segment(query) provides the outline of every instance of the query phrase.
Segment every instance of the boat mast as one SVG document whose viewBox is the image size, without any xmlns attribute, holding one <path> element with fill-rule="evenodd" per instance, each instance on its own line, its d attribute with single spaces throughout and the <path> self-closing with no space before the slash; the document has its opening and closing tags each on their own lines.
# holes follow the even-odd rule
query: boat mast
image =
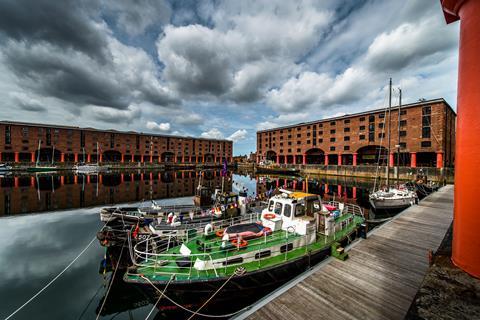
<svg viewBox="0 0 480 320">
<path fill-rule="evenodd" d="M 99 144 L 97 140 L 97 151 L 96 164 L 98 167 L 99 163 L 99 156 L 100 158 L 99 151 Z"/>
<path fill-rule="evenodd" d="M 391 146 L 391 134 L 390 136 L 391 129 L 390 131 L 391 123 L 391 113 L 392 83 L 392 78 L 390 78 L 389 85 L 389 98 L 388 119 L 388 141 L 387 156 L 386 177 L 386 184 L 388 189 L 390 187 L 389 178 L 390 161 L 389 161 Z"/>
<path fill-rule="evenodd" d="M 39 140 L 37 155 L 36 166 L 37 167 L 39 163 L 40 158 L 40 154 L 41 140 Z"/>
<path fill-rule="evenodd" d="M 397 157 L 396 176 L 396 181 L 398 185 L 399 183 L 399 176 L 400 148 L 401 150 L 400 141 L 400 124 L 401 116 L 402 96 L 402 92 L 401 88 L 398 88 L 399 92 L 399 98 L 398 117 L 398 128 L 397 132 L 398 136 L 397 153 Z"/>
<path fill-rule="evenodd" d="M 51 163 L 53 166 L 54 162 L 54 157 L 55 151 L 55 147 L 56 146 L 52 145 L 52 159 Z"/>
</svg>

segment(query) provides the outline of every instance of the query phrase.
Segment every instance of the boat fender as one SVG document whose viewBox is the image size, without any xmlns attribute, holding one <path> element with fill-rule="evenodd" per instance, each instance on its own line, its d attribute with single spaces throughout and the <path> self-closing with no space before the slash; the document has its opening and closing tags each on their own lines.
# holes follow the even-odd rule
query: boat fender
<svg viewBox="0 0 480 320">
<path fill-rule="evenodd" d="M 173 212 L 170 212 L 167 217 L 167 223 L 170 224 L 173 222 L 173 218 L 174 216 Z"/>
<path fill-rule="evenodd" d="M 171 220 L 170 224 L 173 225 L 176 223 L 177 217 L 176 215 L 173 215 Z"/>
<path fill-rule="evenodd" d="M 211 231 L 212 233 L 213 228 L 212 223 L 211 225 L 210 223 L 206 225 L 204 229 L 204 235 L 207 236 Z"/>
</svg>

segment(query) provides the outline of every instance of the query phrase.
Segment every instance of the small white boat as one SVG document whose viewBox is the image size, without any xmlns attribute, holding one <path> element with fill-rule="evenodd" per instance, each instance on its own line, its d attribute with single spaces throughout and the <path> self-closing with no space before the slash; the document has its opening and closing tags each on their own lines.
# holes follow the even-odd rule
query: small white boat
<svg viewBox="0 0 480 320">
<path fill-rule="evenodd" d="M 104 171 L 108 169 L 106 166 L 101 166 L 97 164 L 85 164 L 81 163 L 76 165 L 72 168 L 78 173 L 94 173 Z"/>
<path fill-rule="evenodd" d="M 417 203 L 418 199 L 416 192 L 407 189 L 390 187 L 388 190 L 379 190 L 374 192 L 369 195 L 369 200 L 372 206 L 376 209 L 399 209 L 406 208 Z"/>
<path fill-rule="evenodd" d="M 5 164 L 0 164 L 0 172 L 6 172 L 12 170 L 12 167 Z"/>
</svg>

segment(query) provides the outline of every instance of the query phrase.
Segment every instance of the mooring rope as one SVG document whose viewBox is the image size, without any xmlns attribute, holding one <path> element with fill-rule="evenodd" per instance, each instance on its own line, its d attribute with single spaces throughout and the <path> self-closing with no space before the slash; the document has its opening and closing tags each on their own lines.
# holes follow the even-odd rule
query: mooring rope
<svg viewBox="0 0 480 320">
<path fill-rule="evenodd" d="M 7 320 L 11 318 L 36 298 L 52 284 L 71 267 L 83 254 L 93 243 L 97 238 L 95 235 L 93 238 L 88 244 L 70 263 L 56 276 L 42 288 L 23 304 L 19 307 L 7 317 L 4 319 Z M 100 229 L 100 231 L 99 232 L 103 230 L 107 224 L 108 222 Z"/>
<path fill-rule="evenodd" d="M 170 283 L 174 278 L 174 277 L 173 273 L 169 280 L 164 289 L 163 292 L 161 292 L 160 296 L 153 306 L 152 308 L 146 317 L 145 320 L 149 320 L 148 319 L 153 312 L 163 296 L 167 289 Z"/>
<path fill-rule="evenodd" d="M 194 315 L 198 315 L 203 317 L 214 318 L 224 318 L 231 317 L 251 307 L 247 306 L 235 312 L 227 314 L 221 315 L 212 315 L 200 313 L 199 311 L 206 303 L 196 311 L 188 309 L 172 299 L 168 295 L 164 294 L 163 295 L 164 297 L 172 303 L 183 310 L 188 312 L 191 313 L 194 317 Z M 219 289 L 214 294 L 214 295 L 208 299 L 207 304 L 213 297 L 215 295 L 216 295 L 231 278 L 237 274 L 233 273 Z M 161 292 L 163 292 L 154 285 L 150 280 L 142 275 L 141 274 L 141 278 L 142 278 L 148 282 L 156 291 Z"/>
<path fill-rule="evenodd" d="M 96 320 L 98 320 L 100 316 L 104 306 L 106 302 L 111 288 L 112 288 L 115 277 L 116 274 L 121 261 L 121 259 L 123 252 L 126 240 L 127 239 L 125 239 L 122 245 L 122 249 L 121 249 L 117 264 L 114 271 L 108 288 L 101 306 L 97 314 Z"/>
</svg>

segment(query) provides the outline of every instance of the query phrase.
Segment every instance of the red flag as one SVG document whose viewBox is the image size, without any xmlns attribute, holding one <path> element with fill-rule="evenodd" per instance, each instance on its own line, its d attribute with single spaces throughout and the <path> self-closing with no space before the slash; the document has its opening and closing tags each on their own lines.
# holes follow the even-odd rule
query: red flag
<svg viewBox="0 0 480 320">
<path fill-rule="evenodd" d="M 133 238 L 135 238 L 136 240 L 138 233 L 139 229 L 139 225 L 138 222 L 133 232 Z"/>
</svg>

